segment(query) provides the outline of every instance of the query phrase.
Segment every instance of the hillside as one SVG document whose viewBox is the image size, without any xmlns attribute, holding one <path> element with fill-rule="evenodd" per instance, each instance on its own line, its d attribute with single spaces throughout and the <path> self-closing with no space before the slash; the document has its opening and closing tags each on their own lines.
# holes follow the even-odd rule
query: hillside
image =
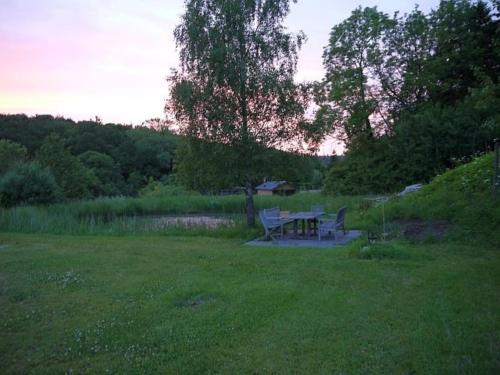
<svg viewBox="0 0 500 375">
<path fill-rule="evenodd" d="M 500 196 L 494 203 L 492 189 L 494 170 L 494 153 L 488 153 L 468 163 L 448 171 L 436 177 L 419 191 L 392 202 L 388 207 L 389 215 L 393 218 L 435 220 L 446 220 L 464 229 L 466 233 L 489 236 L 496 242 L 500 242 Z"/>
</svg>

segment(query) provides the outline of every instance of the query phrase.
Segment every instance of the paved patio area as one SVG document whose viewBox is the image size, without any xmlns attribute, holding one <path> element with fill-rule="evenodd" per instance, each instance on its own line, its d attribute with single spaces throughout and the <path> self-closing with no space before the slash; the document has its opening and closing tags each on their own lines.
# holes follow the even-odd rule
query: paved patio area
<svg viewBox="0 0 500 375">
<path fill-rule="evenodd" d="M 269 247 L 311 247 L 326 248 L 342 246 L 347 244 L 355 239 L 359 238 L 364 232 L 357 230 L 350 230 L 348 233 L 339 235 L 337 239 L 335 239 L 328 237 L 320 241 L 316 238 L 309 238 L 305 239 L 299 238 L 295 238 L 289 235 L 285 235 L 283 239 L 278 239 L 274 241 L 269 240 L 267 241 L 260 238 L 247 242 L 246 245 Z"/>
</svg>

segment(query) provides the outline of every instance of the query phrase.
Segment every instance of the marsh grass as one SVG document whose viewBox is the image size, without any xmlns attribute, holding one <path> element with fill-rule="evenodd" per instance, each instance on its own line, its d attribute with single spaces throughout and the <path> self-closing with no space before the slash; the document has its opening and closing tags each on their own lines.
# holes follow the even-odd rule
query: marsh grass
<svg viewBox="0 0 500 375">
<path fill-rule="evenodd" d="M 66 234 L 113 234 L 122 235 L 126 234 L 157 233 L 167 235 L 215 235 L 228 238 L 255 236 L 257 229 L 247 229 L 245 222 L 245 200 L 243 195 L 225 196 L 186 195 L 164 198 L 127 198 L 121 197 L 100 199 L 37 207 L 31 206 L 0 210 L 0 230 L 10 232 Z M 351 224 L 358 224 L 363 213 L 358 207 L 363 198 L 357 197 L 330 197 L 315 193 L 301 193 L 288 197 L 278 197 L 256 196 L 255 200 L 257 209 L 267 208 L 277 206 L 284 210 L 295 211 L 307 211 L 314 204 L 322 204 L 327 212 L 335 212 L 340 206 L 347 206 L 351 213 L 348 219 Z M 165 227 L 152 225 L 153 216 L 170 215 L 187 215 L 185 214 L 222 215 L 231 219 L 231 223 L 219 225 L 215 228 L 207 224 L 194 225 L 174 224 Z"/>
</svg>

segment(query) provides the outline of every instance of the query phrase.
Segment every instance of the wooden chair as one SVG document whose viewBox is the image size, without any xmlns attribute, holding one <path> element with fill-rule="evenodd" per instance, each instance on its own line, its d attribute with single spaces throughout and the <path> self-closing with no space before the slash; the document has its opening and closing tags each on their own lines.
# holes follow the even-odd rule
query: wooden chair
<svg viewBox="0 0 500 375">
<path fill-rule="evenodd" d="M 330 218 L 324 218 L 320 218 L 318 224 L 318 239 L 320 242 L 322 233 L 324 233 L 327 235 L 333 235 L 335 240 L 337 237 L 337 231 L 341 229 L 345 235 L 346 232 L 344 223 L 346 207 L 341 207 L 335 216 L 335 219 L 330 219 L 334 216 L 329 214 Z"/>
<path fill-rule="evenodd" d="M 259 217 L 262 224 L 265 230 L 265 238 L 275 240 L 274 236 L 279 229 L 281 237 L 283 239 L 284 231 L 284 225 L 294 221 L 293 219 L 285 218 L 280 216 L 280 212 L 279 208 L 275 207 L 275 208 L 266 209 L 259 211 Z"/>
</svg>

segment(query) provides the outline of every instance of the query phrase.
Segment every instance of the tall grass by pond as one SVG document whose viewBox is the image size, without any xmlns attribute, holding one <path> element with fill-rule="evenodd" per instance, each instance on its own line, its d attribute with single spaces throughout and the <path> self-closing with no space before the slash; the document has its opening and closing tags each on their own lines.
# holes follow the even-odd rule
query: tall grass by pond
<svg viewBox="0 0 500 375">
<path fill-rule="evenodd" d="M 245 227 L 243 217 L 239 215 L 230 215 L 229 220 L 223 221 L 216 226 L 201 221 L 198 225 L 183 222 L 183 220 L 169 220 L 168 225 L 157 225 L 158 217 L 146 216 L 113 216 L 101 217 L 92 215 L 84 217 L 73 216 L 71 212 L 55 213 L 46 208 L 26 207 L 20 207 L 9 210 L 5 210 L 0 213 L 0 230 L 7 232 L 67 234 L 83 235 L 112 234 L 118 235 L 133 234 L 145 234 L 152 233 L 168 235 L 208 235 L 216 232 L 218 236 L 227 238 L 246 237 L 255 232 L 255 230 L 249 230 Z"/>
<path fill-rule="evenodd" d="M 0 210 L 0 230 L 9 232 L 69 234 L 116 234 L 159 233 L 171 235 L 179 234 L 202 235 L 216 232 L 220 237 L 250 237 L 261 231 L 257 229 L 247 229 L 245 222 L 245 199 L 244 195 L 218 196 L 187 195 L 157 198 L 148 197 L 138 198 L 127 198 L 123 197 L 105 198 L 39 207 L 29 206 Z M 255 196 L 255 204 L 257 209 L 279 206 L 282 210 L 295 211 L 310 210 L 311 205 L 322 204 L 327 212 L 335 212 L 342 206 L 347 206 L 349 211 L 348 223 L 359 225 L 365 203 L 362 197 L 330 197 L 317 193 L 300 193 L 289 197 L 269 196 Z M 159 228 L 151 224 L 151 215 L 184 215 L 186 214 L 207 214 L 228 216 L 232 219 L 230 224 L 222 224 L 214 228 L 207 225 L 186 226 L 181 223 Z"/>
<path fill-rule="evenodd" d="M 218 214 L 241 214 L 245 212 L 245 197 L 241 195 L 215 196 L 193 195 L 184 195 L 182 196 L 127 198 L 126 197 L 106 198 L 53 205 L 46 208 L 52 213 L 70 213 L 74 216 L 81 217 L 96 216 L 105 218 L 119 216 L 174 214 L 209 213 Z M 319 193 L 299 193 L 288 197 L 272 196 L 255 196 L 255 204 L 257 209 L 267 208 L 277 206 L 283 209 L 296 211 L 303 210 L 309 210 L 311 205 L 320 204 L 324 205 L 327 211 L 336 211 L 340 206 L 359 201 L 360 197 L 336 197 L 326 196 Z"/>
</svg>

